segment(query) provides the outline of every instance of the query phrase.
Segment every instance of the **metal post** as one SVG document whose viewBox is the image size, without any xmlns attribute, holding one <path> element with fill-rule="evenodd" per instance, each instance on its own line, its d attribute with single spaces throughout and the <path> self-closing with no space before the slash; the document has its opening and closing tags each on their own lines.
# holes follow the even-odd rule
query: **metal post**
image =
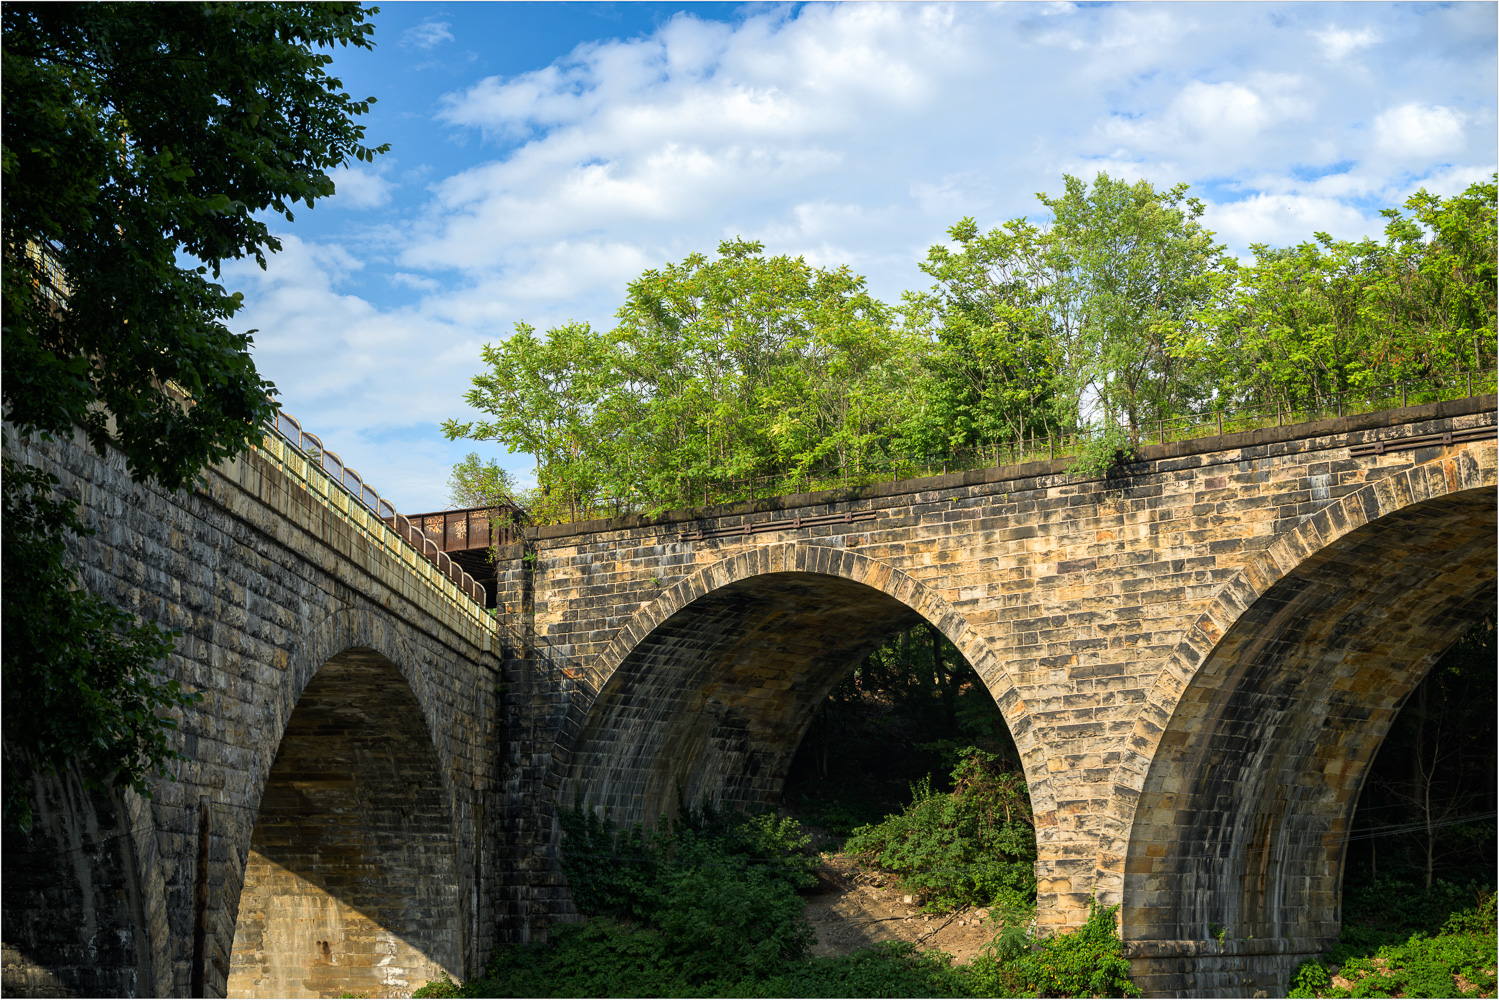
<svg viewBox="0 0 1499 1000">
<path fill-rule="evenodd" d="M 1221 409 L 1216 411 L 1217 423 L 1217 433 L 1220 437 L 1223 433 L 1223 413 Z"/>
<path fill-rule="evenodd" d="M 1472 372 L 1471 370 L 1467 372 L 1467 395 L 1470 399 L 1473 395 L 1472 384 Z"/>
<path fill-rule="evenodd" d="M 1277 426 L 1283 426 L 1282 408 L 1279 400 L 1277 399 L 1276 403 L 1277 411 Z"/>
<path fill-rule="evenodd" d="M 1402 382 L 1401 387 L 1402 409 L 1408 405 L 1407 398 L 1407 384 Z"/>
<path fill-rule="evenodd" d="M 1165 443 L 1164 434 L 1164 419 L 1160 418 L 1158 421 L 1158 435 L 1159 441 L 1158 443 L 1163 444 Z"/>
</svg>

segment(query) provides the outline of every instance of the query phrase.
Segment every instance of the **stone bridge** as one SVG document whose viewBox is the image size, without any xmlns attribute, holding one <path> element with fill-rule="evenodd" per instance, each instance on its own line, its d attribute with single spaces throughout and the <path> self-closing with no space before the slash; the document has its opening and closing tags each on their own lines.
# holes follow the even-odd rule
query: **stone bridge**
<svg viewBox="0 0 1499 1000">
<path fill-rule="evenodd" d="M 279 439 L 206 473 L 199 489 L 172 494 L 132 484 L 118 452 L 102 459 L 77 443 L 24 446 L 8 435 L 5 448 L 55 472 L 97 532 L 76 548 L 87 588 L 182 633 L 166 672 L 202 699 L 180 719 L 181 760 L 148 798 L 89 791 L 73 776 L 34 783 L 36 822 L 30 836 L 4 831 L 4 991 L 11 995 L 276 996 L 403 995 L 445 970 L 456 977 L 482 964 L 494 942 L 496 872 L 485 815 L 493 808 L 500 658 L 493 622 L 455 583 Z"/>
<path fill-rule="evenodd" d="M 1137 979 L 1149 994 L 1283 994 L 1289 969 L 1337 936 L 1344 843 L 1365 771 L 1403 699 L 1465 624 L 1495 608 L 1496 396 L 1150 447 L 1108 479 L 1069 478 L 1058 461 L 661 515 L 542 528 L 498 553 L 499 625 L 388 528 L 328 487 L 295 454 L 270 447 L 210 472 L 200 490 L 171 495 L 131 485 L 121 464 L 64 444 L 28 448 L 80 495 L 99 533 L 78 547 L 88 587 L 185 633 L 166 670 L 205 697 L 180 720 L 185 762 L 146 799 L 85 791 L 74 778 L 37 782 L 38 824 L 29 836 L 5 833 L 4 989 L 17 994 L 400 995 L 443 969 L 459 977 L 478 969 L 494 941 L 538 939 L 572 911 L 556 863 L 555 809 L 576 799 L 646 822 L 685 799 L 751 807 L 772 803 L 816 705 L 872 645 L 920 620 L 934 624 L 966 655 L 995 697 L 1022 754 L 1038 825 L 1040 920 L 1053 929 L 1078 924 L 1093 899 L 1118 904 Z"/>
<path fill-rule="evenodd" d="M 1118 905 L 1138 982 L 1150 993 L 1285 992 L 1287 971 L 1337 938 L 1345 840 L 1367 766 L 1407 694 L 1467 624 L 1495 609 L 1495 397 L 1488 397 L 1144 448 L 1137 462 L 1108 479 L 1070 480 L 1061 460 L 880 485 L 853 496 L 795 495 L 746 506 L 541 528 L 530 555 L 513 552 L 502 582 L 508 621 L 565 680 L 568 706 L 551 753 L 527 774 L 567 805 L 579 797 L 623 820 L 649 820 L 684 800 L 755 806 L 773 803 L 812 713 L 834 684 L 880 640 L 923 619 L 941 630 L 977 670 L 1001 709 L 1022 757 L 1037 821 L 1039 921 L 1055 929 L 1081 923 L 1094 899 Z"/>
</svg>

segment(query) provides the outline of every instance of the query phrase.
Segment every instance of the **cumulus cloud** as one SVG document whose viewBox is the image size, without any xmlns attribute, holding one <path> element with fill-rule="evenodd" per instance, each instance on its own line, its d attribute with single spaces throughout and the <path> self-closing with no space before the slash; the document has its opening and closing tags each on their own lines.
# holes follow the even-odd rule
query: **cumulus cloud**
<svg viewBox="0 0 1499 1000">
<path fill-rule="evenodd" d="M 1409 102 L 1380 113 L 1374 122 L 1376 142 L 1380 151 L 1393 158 L 1431 161 L 1461 150 L 1464 146 L 1466 115 L 1450 107 Z"/>
<path fill-rule="evenodd" d="M 328 174 L 335 184 L 335 199 L 333 203 L 341 207 L 363 210 L 382 207 L 390 202 L 396 185 L 384 176 L 387 167 L 384 163 L 375 167 L 356 166 L 339 168 Z"/>
<path fill-rule="evenodd" d="M 1207 205 L 1204 215 L 1204 223 L 1216 232 L 1220 240 L 1242 251 L 1252 243 L 1262 243 L 1272 246 L 1288 246 L 1310 240 L 1315 232 L 1328 232 L 1342 238 L 1356 238 L 1377 233 L 1382 227 L 1383 220 L 1368 218 L 1362 211 L 1335 198 L 1301 193 L 1258 194 L 1233 202 Z"/>
<path fill-rule="evenodd" d="M 1035 192 L 1059 193 L 1063 172 L 1192 184 L 1220 238 L 1241 255 L 1252 241 L 1287 245 L 1323 229 L 1343 239 L 1379 232 L 1378 208 L 1399 203 L 1420 184 L 1449 193 L 1492 171 L 1496 40 L 1491 10 L 1359 6 L 1357 24 L 1328 24 L 1327 8 L 1207 4 L 1052 5 L 843 5 L 747 8 L 726 22 L 680 13 L 646 35 L 586 42 L 527 73 L 473 78 L 434 105 L 430 142 L 464 150 L 458 165 L 413 179 L 432 164 L 403 149 L 403 185 L 368 167 L 339 174 L 336 203 L 361 209 L 357 234 L 291 240 L 270 271 L 242 273 L 261 367 L 286 388 L 288 408 L 350 436 L 345 455 L 375 482 L 412 484 L 408 507 L 442 507 L 441 485 L 454 448 L 436 436 L 436 421 L 463 413 L 460 401 L 482 342 L 506 336 L 518 319 L 544 328 L 573 318 L 607 326 L 634 276 L 739 234 L 818 264 L 850 264 L 885 299 L 930 283 L 916 265 L 954 222 L 971 214 L 986 228 L 1013 216 L 1045 217 Z M 429 49 L 465 32 L 463 7 L 409 30 L 402 45 Z"/>
<path fill-rule="evenodd" d="M 1108 139 L 1141 153 L 1202 154 L 1223 158 L 1228 151 L 1263 142 L 1265 132 L 1288 123 L 1302 121 L 1312 115 L 1313 105 L 1302 93 L 1303 82 L 1292 74 L 1256 74 L 1251 80 L 1214 82 L 1192 80 L 1182 87 L 1160 113 L 1134 117 L 1116 113 L 1101 128 Z"/>
</svg>

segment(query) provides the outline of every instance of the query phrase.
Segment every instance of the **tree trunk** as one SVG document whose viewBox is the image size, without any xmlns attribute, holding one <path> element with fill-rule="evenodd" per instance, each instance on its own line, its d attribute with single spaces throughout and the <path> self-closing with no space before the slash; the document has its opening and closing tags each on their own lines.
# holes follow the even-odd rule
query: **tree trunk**
<svg viewBox="0 0 1499 1000">
<path fill-rule="evenodd" d="M 942 644 L 943 640 L 942 634 L 936 627 L 931 626 L 934 674 L 943 703 L 949 731 L 956 730 L 956 699 L 957 685 L 956 678 L 944 664 Z"/>
</svg>

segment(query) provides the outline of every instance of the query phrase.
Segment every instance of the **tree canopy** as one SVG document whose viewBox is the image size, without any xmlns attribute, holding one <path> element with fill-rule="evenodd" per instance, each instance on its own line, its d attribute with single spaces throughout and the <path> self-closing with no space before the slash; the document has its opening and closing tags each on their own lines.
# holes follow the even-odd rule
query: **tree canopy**
<svg viewBox="0 0 1499 1000">
<path fill-rule="evenodd" d="M 330 45 L 371 46 L 370 12 L 357 4 L 133 3 L 58 4 L 12 3 L 0 10 L 5 95 L 0 147 L 3 266 L 3 401 L 6 421 L 22 435 L 70 436 L 78 426 L 101 456 L 111 446 L 123 452 L 133 479 L 178 490 L 206 465 L 241 452 L 274 411 L 273 386 L 259 375 L 249 355 L 250 335 L 227 327 L 242 300 L 217 282 L 222 261 L 249 256 L 261 263 L 280 246 L 262 218 L 335 193 L 328 170 L 385 151 L 363 145 L 363 128 L 354 121 L 374 99 L 353 100 L 327 71 Z M 65 557 L 65 538 L 86 532 L 67 499 L 53 497 L 57 478 L 7 461 L 5 480 L 4 643 L 6 814 L 25 825 L 28 807 L 20 775 L 23 763 L 49 774 L 78 759 L 89 784 L 129 783 L 145 791 L 144 776 L 173 756 L 162 715 L 183 702 L 174 685 L 157 683 L 156 661 L 171 649 L 171 634 L 76 592 L 77 575 Z"/>
<path fill-rule="evenodd" d="M 483 348 L 485 366 L 465 400 L 487 418 L 444 423 L 447 436 L 491 440 L 535 456 L 541 497 L 532 516 L 565 519 L 605 499 L 656 510 L 734 494 L 763 479 L 782 492 L 816 480 L 819 468 L 890 470 L 902 456 L 936 458 L 1036 436 L 1090 432 L 1074 469 L 1098 473 L 1167 419 L 1276 403 L 1302 410 L 1334 392 L 1492 365 L 1494 356 L 1496 184 L 1483 182 L 1447 199 L 1422 191 L 1386 213 L 1385 240 L 1335 241 L 1325 234 L 1286 250 L 1255 245 L 1252 263 L 1234 262 L 1202 222 L 1204 207 L 1182 183 L 1165 190 L 1100 174 L 1090 183 L 1068 176 L 1061 196 L 1037 195 L 1051 221 L 1012 219 L 984 233 L 971 217 L 957 222 L 919 265 L 935 283 L 891 306 L 874 299 L 849 268 L 817 268 L 741 239 L 721 242 L 716 260 L 697 253 L 632 281 L 610 332 L 571 322 L 541 334 L 522 322 L 510 338 Z"/>
<path fill-rule="evenodd" d="M 447 436 L 494 440 L 536 456 L 541 488 L 561 505 L 592 497 L 652 497 L 664 504 L 689 502 L 691 483 L 796 473 L 824 460 L 853 461 L 885 440 L 906 391 L 910 351 L 902 346 L 910 336 L 892 323 L 893 311 L 866 294 L 863 281 L 846 268 L 816 269 L 799 258 L 767 257 L 758 242 L 723 241 L 716 260 L 697 253 L 631 282 L 614 331 L 597 331 L 583 323 L 565 323 L 539 338 L 532 327 L 520 323 L 511 338 L 483 349 L 487 372 L 477 377 L 465 399 L 492 419 L 443 424 Z"/>
<path fill-rule="evenodd" d="M 272 386 L 258 375 L 248 353 L 250 336 L 227 328 L 242 299 L 214 281 L 224 260 L 252 256 L 260 262 L 281 246 L 257 213 L 268 210 L 292 219 L 292 205 L 333 194 L 329 169 L 381 152 L 363 145 L 363 128 L 352 121 L 371 101 L 354 101 L 325 69 L 333 57 L 318 49 L 337 44 L 369 47 L 372 28 L 358 4 L 13 4 L 1 11 L 5 90 L 3 144 L 3 399 L 8 420 L 24 431 L 68 434 L 80 424 L 95 447 L 120 446 L 134 475 L 177 489 L 201 466 L 241 451 L 251 428 L 271 415 Z"/>
</svg>

